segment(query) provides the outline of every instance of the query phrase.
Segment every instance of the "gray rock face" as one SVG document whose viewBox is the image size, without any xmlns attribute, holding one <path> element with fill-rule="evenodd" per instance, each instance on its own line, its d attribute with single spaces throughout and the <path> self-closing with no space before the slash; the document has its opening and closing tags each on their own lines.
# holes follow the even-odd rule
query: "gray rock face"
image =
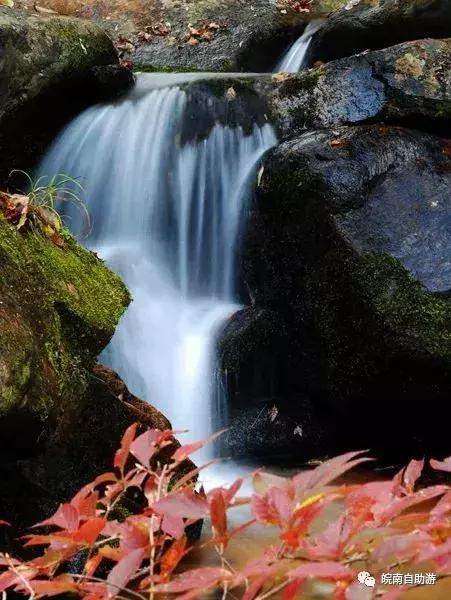
<svg viewBox="0 0 451 600">
<path fill-rule="evenodd" d="M 313 129 L 344 124 L 353 124 L 365 121 L 398 120 L 414 117 L 418 119 L 435 119 L 446 124 L 451 115 L 451 40 L 428 40 L 400 44 L 396 46 L 343 59 L 298 75 L 274 77 L 274 91 L 270 101 L 274 116 L 284 137 L 292 137 L 306 129 Z"/>
<path fill-rule="evenodd" d="M 368 194 L 366 204 L 358 209 L 351 210 L 342 215 L 335 215 L 335 221 L 339 230 L 344 238 L 348 239 L 357 251 L 363 253 L 385 253 L 397 258 L 430 292 L 449 293 L 451 286 L 451 247 L 450 232 L 451 210 L 451 172 L 446 172 L 427 167 L 428 158 L 417 156 L 414 163 L 400 169 L 393 165 L 393 171 L 389 177 L 376 182 Z M 418 162 L 423 162 L 423 168 L 418 168 Z"/>
<path fill-rule="evenodd" d="M 40 17 L 24 11 L 15 11 L 5 8 L 0 8 L 0 39 L 1 47 L 0 96 L 1 103 L 0 118 L 4 118 L 19 107 L 45 91 L 45 89 L 67 78 L 75 78 L 92 67 L 117 62 L 117 56 L 111 41 L 103 31 L 90 22 L 76 19 L 60 17 Z"/>
<path fill-rule="evenodd" d="M 245 71 L 270 72 L 282 53 L 300 34 L 305 25 L 301 16 L 293 11 L 282 13 L 273 0 L 255 0 L 251 2 L 240 0 L 195 0 L 187 3 L 186 7 L 181 8 L 176 6 L 166 9 L 164 17 L 172 23 L 171 35 L 154 39 L 148 44 L 138 43 L 136 51 L 132 57 L 137 70 L 156 71 L 213 71 L 234 72 Z M 197 44 L 193 45 L 186 42 L 189 37 L 189 24 L 199 29 L 212 22 L 218 25 L 218 29 L 211 30 L 211 40 L 207 41 L 199 37 Z"/>
<path fill-rule="evenodd" d="M 226 454 L 246 457 L 250 455 L 266 460 L 273 455 L 284 456 L 287 462 L 303 455 L 321 454 L 321 447 L 325 439 L 322 410 L 315 406 L 304 385 L 309 380 L 298 370 L 299 362 L 296 348 L 290 339 L 290 332 L 282 315 L 274 310 L 249 307 L 231 316 L 222 333 L 219 346 L 219 358 L 224 382 L 227 388 L 229 404 L 227 417 L 231 427 L 225 436 Z M 334 434 L 329 426 L 328 431 L 329 440 Z M 292 376 L 297 370 L 297 378 Z M 296 454 L 288 456 L 294 450 Z"/>
<path fill-rule="evenodd" d="M 313 38 L 310 50 L 312 61 L 328 61 L 352 55 L 366 49 L 378 49 L 407 41 L 428 38 L 445 38 L 451 36 L 451 5 L 448 0 L 376 0 L 362 0 L 350 10 L 343 9 L 332 15 L 327 21 L 325 25 Z"/>
</svg>

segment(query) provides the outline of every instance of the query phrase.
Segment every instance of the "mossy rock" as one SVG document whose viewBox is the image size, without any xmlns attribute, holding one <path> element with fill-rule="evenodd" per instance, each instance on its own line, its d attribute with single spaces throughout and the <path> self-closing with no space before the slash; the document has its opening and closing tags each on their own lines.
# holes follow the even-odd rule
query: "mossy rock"
<svg viewBox="0 0 451 600">
<path fill-rule="evenodd" d="M 252 105 L 262 106 L 265 117 L 273 123 L 282 139 L 289 139 L 300 135 L 307 129 L 319 129 L 343 125 L 385 121 L 410 124 L 446 135 L 451 133 L 451 39 L 436 40 L 428 39 L 401 44 L 381 50 L 361 54 L 315 67 L 300 73 L 254 74 L 239 74 L 216 77 L 199 75 L 199 80 L 185 84 L 187 91 L 203 87 L 214 96 L 224 98 L 228 87 L 233 87 L 238 96 L 236 104 L 242 114 L 241 120 L 246 120 L 245 105 L 254 113 Z"/>
<path fill-rule="evenodd" d="M 0 44 L 1 50 L 0 73 L 0 180 L 5 182 L 12 168 L 30 168 L 61 126 L 87 105 L 106 97 L 105 82 L 93 69 L 118 64 L 118 57 L 112 41 L 104 31 L 92 22 L 74 18 L 54 16 L 42 16 L 29 12 L 0 7 Z M 116 94 L 116 83 L 110 81 L 107 86 L 112 89 L 112 96 Z M 119 73 L 118 87 L 123 86 L 122 78 Z"/>
<path fill-rule="evenodd" d="M 51 86 L 55 86 L 68 78 L 76 78 L 94 66 L 113 64 L 117 62 L 117 54 L 109 37 L 93 23 L 74 18 L 53 16 L 43 17 L 23 11 L 16 11 L 0 6 L 0 37 L 2 45 L 2 61 L 0 73 L 0 120 L 7 117 L 21 105 L 25 104 Z"/>
<path fill-rule="evenodd" d="M 58 246 L 38 231 L 19 232 L 0 215 L 0 346 L 0 418 L 6 418 L 17 411 L 30 413 L 43 422 L 50 419 L 62 426 L 69 418 L 73 410 L 78 410 L 84 400 L 87 383 L 87 372 L 93 365 L 97 356 L 109 341 L 122 314 L 129 301 L 128 292 L 118 277 L 114 274 L 92 253 L 84 249 L 66 233 L 63 247 Z"/>
<path fill-rule="evenodd" d="M 180 75 L 181 85 L 190 98 L 190 107 L 202 113 L 201 121 L 212 121 L 212 114 L 217 121 L 243 125 L 245 130 L 249 130 L 249 122 L 272 122 L 282 140 L 299 136 L 307 129 L 316 129 L 370 122 L 390 121 L 415 123 L 429 129 L 438 131 L 443 135 L 450 131 L 451 113 L 451 39 L 435 40 L 428 39 L 401 44 L 381 50 L 362 54 L 315 67 L 297 74 L 280 73 L 274 74 L 198 74 L 198 78 L 184 81 Z M 235 99 L 227 100 L 227 92 L 231 87 L 236 93 Z M 197 117 L 192 117 L 191 121 L 197 124 Z"/>
</svg>

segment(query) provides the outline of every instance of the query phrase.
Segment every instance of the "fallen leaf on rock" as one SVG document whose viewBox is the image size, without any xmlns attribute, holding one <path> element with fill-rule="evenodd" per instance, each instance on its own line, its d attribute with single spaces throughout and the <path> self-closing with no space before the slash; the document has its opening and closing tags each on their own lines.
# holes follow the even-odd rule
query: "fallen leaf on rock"
<svg viewBox="0 0 451 600">
<path fill-rule="evenodd" d="M 335 139 L 330 141 L 330 145 L 331 147 L 340 148 L 345 147 L 349 145 L 349 143 L 347 140 L 339 139 Z"/>
<path fill-rule="evenodd" d="M 58 14 L 58 12 L 48 8 L 40 6 L 39 5 L 35 3 L 34 6 L 35 11 L 41 14 L 45 14 L 54 15 Z"/>
<path fill-rule="evenodd" d="M 137 35 L 138 40 L 142 43 L 146 43 L 151 41 L 152 39 L 152 34 L 145 31 L 140 31 Z"/>
<path fill-rule="evenodd" d="M 0 192 L 0 209 L 3 213 L 7 221 L 17 226 L 17 229 L 21 229 L 26 223 L 29 211 L 29 199 L 27 196 L 16 194 L 11 195 L 5 192 Z"/>
<path fill-rule="evenodd" d="M 275 406 L 273 406 L 270 411 L 269 414 L 269 418 L 271 423 L 274 422 L 278 415 L 279 411 L 277 407 Z"/>
<path fill-rule="evenodd" d="M 135 47 L 133 43 L 128 39 L 123 36 L 119 36 L 116 41 L 115 44 L 117 49 L 121 51 L 125 51 L 131 53 L 135 51 Z"/>
<path fill-rule="evenodd" d="M 285 72 L 281 72 L 277 73 L 272 76 L 273 81 L 278 82 L 282 82 L 292 78 L 293 75 L 289 73 Z"/>
<path fill-rule="evenodd" d="M 65 242 L 63 238 L 59 235 L 56 233 L 54 233 L 50 238 L 53 244 L 58 247 L 60 248 L 64 248 L 65 246 Z"/>
<path fill-rule="evenodd" d="M 226 95 L 227 100 L 232 101 L 236 99 L 237 98 L 237 94 L 233 86 L 227 90 Z"/>
<path fill-rule="evenodd" d="M 133 70 L 133 61 L 129 59 L 121 59 L 120 61 L 120 65 L 128 69 Z"/>
<path fill-rule="evenodd" d="M 199 40 L 194 37 L 190 37 L 187 42 L 190 45 L 194 46 L 199 44 Z"/>
<path fill-rule="evenodd" d="M 206 31 L 202 33 L 201 38 L 207 41 L 211 41 L 212 37 L 213 39 L 213 34 L 211 32 L 207 31 Z"/>
</svg>

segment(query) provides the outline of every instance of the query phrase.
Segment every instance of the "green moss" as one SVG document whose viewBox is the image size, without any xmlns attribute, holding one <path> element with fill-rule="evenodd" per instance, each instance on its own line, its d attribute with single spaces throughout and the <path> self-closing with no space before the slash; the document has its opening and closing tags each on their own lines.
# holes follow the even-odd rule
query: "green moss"
<svg viewBox="0 0 451 600">
<path fill-rule="evenodd" d="M 416 339 L 420 342 L 423 349 L 439 357 L 447 358 L 451 357 L 451 334 L 450 330 L 451 316 L 451 304 L 448 299 L 429 293 L 403 266 L 398 260 L 386 254 L 370 254 L 361 257 L 354 272 L 356 284 L 362 289 L 366 299 L 391 328 L 398 331 L 402 331 Z"/>
<path fill-rule="evenodd" d="M 60 51 L 58 59 L 55 63 L 54 69 L 55 71 L 61 66 L 65 66 L 68 60 L 73 67 L 82 69 L 91 67 L 93 55 L 103 55 L 108 58 L 105 62 L 114 62 L 115 57 L 111 41 L 105 33 L 99 31 L 94 24 L 84 21 L 80 21 L 70 18 L 63 18 L 59 17 L 41 21 L 39 27 L 44 35 L 50 40 L 50 45 L 52 48 L 58 46 Z"/>
<path fill-rule="evenodd" d="M 143 64 L 138 62 L 134 64 L 133 70 L 137 73 L 187 73 L 198 72 L 199 69 L 192 67 L 178 67 L 176 68 L 172 66 L 156 65 Z"/>
<path fill-rule="evenodd" d="M 70 421 L 70 412 L 79 410 L 83 404 L 88 384 L 88 373 L 98 354 L 109 341 L 122 314 L 129 301 L 129 295 L 123 283 L 95 255 L 79 246 L 67 232 L 62 233 L 66 243 L 62 249 L 37 231 L 19 232 L 0 216 L 0 339 L 2 351 L 0 365 L 0 414 L 5 414 L 15 406 L 27 406 L 32 413 L 46 419 L 50 416 L 57 418 L 61 426 Z"/>
<path fill-rule="evenodd" d="M 66 236 L 66 244 L 65 248 L 60 248 L 49 242 L 39 234 L 29 235 L 29 246 L 54 292 L 54 299 L 63 303 L 81 317 L 85 321 L 97 329 L 113 331 L 123 312 L 124 306 L 128 304 L 129 300 L 128 292 L 118 276 L 105 267 L 104 263 L 93 254 L 80 246 L 71 238 Z"/>
<path fill-rule="evenodd" d="M 300 95 L 304 95 L 312 91 L 318 84 L 324 75 L 325 71 L 325 66 L 320 66 L 308 70 L 302 73 L 288 76 L 280 81 L 278 88 L 278 94 L 280 98 L 293 97 Z M 273 76 L 273 80 L 277 82 L 278 75 Z"/>
</svg>

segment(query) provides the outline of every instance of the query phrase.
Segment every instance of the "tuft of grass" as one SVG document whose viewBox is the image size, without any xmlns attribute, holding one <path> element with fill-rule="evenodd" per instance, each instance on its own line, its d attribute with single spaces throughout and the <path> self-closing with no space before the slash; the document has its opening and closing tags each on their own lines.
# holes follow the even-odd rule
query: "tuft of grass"
<svg viewBox="0 0 451 600">
<path fill-rule="evenodd" d="M 28 184 L 26 192 L 22 191 L 20 196 L 15 195 L 10 198 L 19 198 L 21 207 L 19 219 L 16 224 L 19 229 L 28 223 L 32 226 L 38 224 L 45 229 L 49 228 L 58 233 L 64 228 L 63 218 L 58 208 L 63 203 L 69 203 L 76 207 L 80 212 L 85 225 L 83 237 L 88 236 L 92 229 L 91 220 L 86 204 L 82 197 L 85 189 L 77 179 L 62 173 L 51 176 L 41 176 L 37 178 L 31 177 L 27 172 L 20 170 L 13 170 L 10 175 L 18 174 L 24 177 Z"/>
</svg>

